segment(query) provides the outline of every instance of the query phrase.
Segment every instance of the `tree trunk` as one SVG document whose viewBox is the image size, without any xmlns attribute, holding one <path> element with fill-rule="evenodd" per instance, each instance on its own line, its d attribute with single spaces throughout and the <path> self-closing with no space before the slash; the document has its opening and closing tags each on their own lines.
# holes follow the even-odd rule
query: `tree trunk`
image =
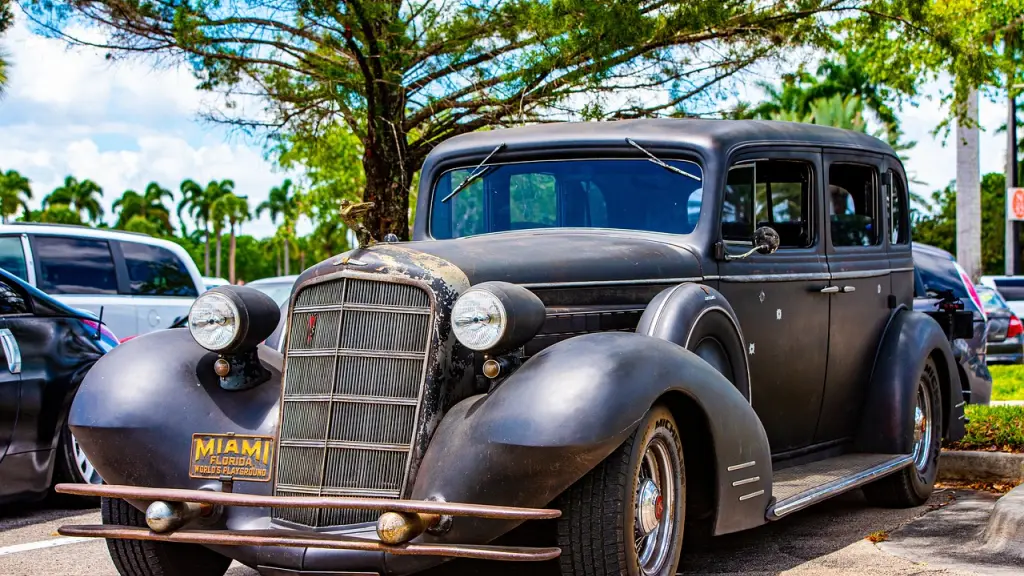
<svg viewBox="0 0 1024 576">
<path fill-rule="evenodd" d="M 210 232 L 208 228 L 206 228 L 205 233 L 204 254 L 204 275 L 209 277 L 210 273 Z"/>
<path fill-rule="evenodd" d="M 218 229 L 215 234 L 216 248 L 216 254 L 215 273 L 217 277 L 222 277 L 221 273 L 222 257 L 222 232 Z"/>
<path fill-rule="evenodd" d="M 304 270 L 305 268 L 305 251 L 300 251 L 300 269 Z"/>
<path fill-rule="evenodd" d="M 363 163 L 366 181 L 363 197 L 363 202 L 372 202 L 376 205 L 365 217 L 363 224 L 375 240 L 381 241 L 387 233 L 393 233 L 401 240 L 409 240 L 409 195 L 413 174 L 417 167 L 409 152 L 406 134 L 401 129 L 404 110 L 404 100 L 398 94 L 390 96 L 395 105 L 390 107 L 393 118 L 386 118 L 387 110 L 382 110 L 383 114 L 373 119 L 367 135 Z"/>
<path fill-rule="evenodd" d="M 236 281 L 236 264 L 235 260 L 236 254 L 236 242 L 235 227 L 232 223 L 230 227 L 229 242 L 229 282 L 234 285 Z"/>
<path fill-rule="evenodd" d="M 290 238 L 285 238 L 284 247 L 284 276 L 290 275 Z"/>
<path fill-rule="evenodd" d="M 966 105 L 966 116 L 970 124 L 966 127 L 964 122 L 959 122 L 957 128 L 956 221 L 956 252 L 957 260 L 973 281 L 977 281 L 982 272 L 981 257 L 981 187 L 980 176 L 978 110 L 978 93 L 974 89 L 968 97 Z"/>
<path fill-rule="evenodd" d="M 280 253 L 277 253 L 275 257 L 276 271 L 276 276 L 282 276 L 282 257 Z"/>
</svg>

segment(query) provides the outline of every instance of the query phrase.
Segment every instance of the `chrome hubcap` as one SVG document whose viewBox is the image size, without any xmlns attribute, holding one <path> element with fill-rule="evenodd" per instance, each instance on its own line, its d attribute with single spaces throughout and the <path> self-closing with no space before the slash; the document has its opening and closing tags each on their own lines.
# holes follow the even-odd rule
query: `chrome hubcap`
<svg viewBox="0 0 1024 576">
<path fill-rule="evenodd" d="M 641 463 L 637 485 L 636 504 L 634 511 L 634 542 L 639 566 L 641 574 L 654 574 L 660 572 L 668 560 L 668 555 L 673 543 L 674 507 L 676 495 L 674 491 L 674 479 L 678 473 L 675 469 L 669 446 L 664 439 L 656 436 L 648 445 Z"/>
<path fill-rule="evenodd" d="M 918 384 L 914 423 L 914 441 L 913 458 L 914 464 L 918 471 L 924 471 L 928 464 L 932 443 L 932 414 L 931 397 L 924 381 Z"/>
<path fill-rule="evenodd" d="M 73 452 L 78 470 L 85 482 L 91 484 L 102 484 L 102 479 L 91 463 L 73 434 L 71 436 Z"/>
</svg>

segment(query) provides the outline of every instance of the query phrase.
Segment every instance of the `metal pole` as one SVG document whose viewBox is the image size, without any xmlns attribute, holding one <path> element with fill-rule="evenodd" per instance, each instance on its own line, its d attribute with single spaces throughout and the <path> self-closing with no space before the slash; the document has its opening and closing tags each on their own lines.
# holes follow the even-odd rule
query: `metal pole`
<svg viewBox="0 0 1024 576">
<path fill-rule="evenodd" d="M 1016 97 L 1013 87 L 1015 83 L 1014 40 L 1011 34 L 1007 34 L 1005 41 L 1005 50 L 1008 63 L 1007 84 L 1008 93 L 1007 130 L 1007 146 L 1005 178 L 1007 188 L 1017 187 L 1018 182 L 1017 140 L 1016 119 Z M 1005 274 L 1011 275 L 1020 273 L 1019 250 L 1020 236 L 1018 222 L 1007 219 L 1005 237 Z M 1009 216 L 1009 206 L 1007 206 L 1007 216 Z"/>
</svg>

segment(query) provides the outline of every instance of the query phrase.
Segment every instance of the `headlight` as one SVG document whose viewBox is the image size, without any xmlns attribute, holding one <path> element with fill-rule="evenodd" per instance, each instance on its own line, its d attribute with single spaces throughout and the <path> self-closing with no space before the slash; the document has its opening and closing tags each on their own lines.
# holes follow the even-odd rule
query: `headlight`
<svg viewBox="0 0 1024 576">
<path fill-rule="evenodd" d="M 545 319 L 545 307 L 538 297 L 524 287 L 504 282 L 485 282 L 470 289 L 457 300 L 452 310 L 452 325 L 454 334 L 461 344 L 473 350 L 497 353 L 508 351 L 522 345 L 537 333 Z"/>
<path fill-rule="evenodd" d="M 267 338 L 276 326 L 280 317 L 280 312 L 275 302 L 267 295 L 257 290 L 242 286 L 221 286 L 205 292 L 194 301 L 188 316 L 188 325 L 191 335 L 200 346 L 209 350 L 226 354 L 245 349 L 254 349 L 257 344 Z"/>
</svg>

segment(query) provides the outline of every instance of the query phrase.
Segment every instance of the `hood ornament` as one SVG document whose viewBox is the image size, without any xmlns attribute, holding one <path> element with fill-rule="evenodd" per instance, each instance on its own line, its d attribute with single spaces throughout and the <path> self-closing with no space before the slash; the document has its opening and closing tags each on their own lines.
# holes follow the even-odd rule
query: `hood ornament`
<svg viewBox="0 0 1024 576">
<path fill-rule="evenodd" d="M 335 261 L 334 264 L 336 266 L 365 266 L 368 264 L 365 262 L 348 256 L 344 256 Z"/>
<path fill-rule="evenodd" d="M 366 214 L 375 207 L 375 202 L 354 202 L 344 199 L 341 203 L 340 215 L 341 219 L 347 227 L 355 233 L 360 246 L 365 247 L 376 243 L 369 229 L 365 227 L 362 221 Z"/>
</svg>

